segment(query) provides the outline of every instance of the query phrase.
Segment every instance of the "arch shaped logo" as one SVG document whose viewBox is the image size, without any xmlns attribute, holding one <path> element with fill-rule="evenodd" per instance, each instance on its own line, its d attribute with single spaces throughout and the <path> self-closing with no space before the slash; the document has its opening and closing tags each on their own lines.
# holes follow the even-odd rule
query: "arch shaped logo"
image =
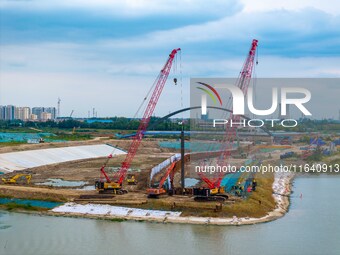
<svg viewBox="0 0 340 255">
<path fill-rule="evenodd" d="M 217 99 L 221 107 L 222 105 L 222 100 L 219 94 L 214 87 L 208 84 L 201 82 L 196 82 L 201 85 L 203 86 L 201 87 L 195 87 L 200 90 L 201 90 L 206 93 L 204 95 L 203 93 L 201 97 L 202 115 L 206 115 L 207 113 L 207 95 L 211 98 L 215 105 L 216 103 L 217 105 Z"/>
</svg>

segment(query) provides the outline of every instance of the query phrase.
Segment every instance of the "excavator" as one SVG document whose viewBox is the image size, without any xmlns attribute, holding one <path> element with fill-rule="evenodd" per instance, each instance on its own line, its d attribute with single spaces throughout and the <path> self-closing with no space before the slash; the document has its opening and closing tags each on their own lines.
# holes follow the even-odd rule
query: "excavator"
<svg viewBox="0 0 340 255">
<path fill-rule="evenodd" d="M 111 192 L 115 194 L 124 194 L 128 192 L 123 189 L 123 182 L 130 166 L 136 154 L 145 132 L 147 128 L 158 101 L 168 77 L 171 70 L 172 64 L 174 60 L 176 55 L 181 49 L 177 48 L 172 50 L 165 64 L 161 70 L 154 83 L 152 88 L 154 88 L 150 98 L 147 106 L 144 112 L 143 117 L 140 122 L 138 129 L 135 135 L 133 136 L 132 141 L 125 159 L 122 163 L 119 171 L 115 173 L 112 179 L 107 175 L 105 168 L 113 153 L 108 156 L 106 161 L 104 165 L 100 168 L 101 177 L 95 184 L 96 189 L 101 193 L 107 193 Z M 143 102 L 146 100 L 148 96 L 146 96 Z"/>
<path fill-rule="evenodd" d="M 128 174 L 127 177 L 127 181 L 128 185 L 136 185 L 137 184 L 137 180 L 134 174 Z"/>
<path fill-rule="evenodd" d="M 156 185 L 147 189 L 148 198 L 157 198 L 161 195 L 163 195 L 167 193 L 167 192 L 163 186 L 168 177 L 171 176 L 171 179 L 173 179 L 176 163 L 176 160 L 175 162 L 171 163 L 172 164 L 168 167 L 166 172 L 161 179 L 158 185 Z M 169 187 L 170 190 L 173 187 Z"/>
<path fill-rule="evenodd" d="M 3 178 L 2 177 L 2 182 L 5 184 L 17 184 L 17 181 L 23 177 L 26 178 L 27 184 L 29 184 L 32 177 L 32 175 L 30 174 L 16 174 L 16 175 L 12 177 L 7 179 Z"/>
</svg>

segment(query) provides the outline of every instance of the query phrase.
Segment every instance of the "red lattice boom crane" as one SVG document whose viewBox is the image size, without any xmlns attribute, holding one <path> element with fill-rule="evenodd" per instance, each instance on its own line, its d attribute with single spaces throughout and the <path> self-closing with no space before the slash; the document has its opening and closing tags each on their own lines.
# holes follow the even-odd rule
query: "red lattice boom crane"
<svg viewBox="0 0 340 255">
<path fill-rule="evenodd" d="M 101 192 L 112 191 L 116 193 L 124 193 L 125 191 L 120 191 L 122 188 L 122 184 L 133 159 L 136 154 L 145 132 L 150 121 L 152 115 L 157 104 L 159 98 L 166 82 L 172 66 L 173 61 L 177 52 L 182 49 L 178 48 L 173 50 L 172 50 L 164 66 L 161 70 L 155 82 L 155 87 L 152 94 L 142 118 L 135 136 L 134 136 L 125 159 L 122 163 L 120 169 L 114 176 L 112 180 L 109 177 L 105 171 L 105 168 L 107 164 L 109 159 L 112 158 L 112 154 L 109 155 L 107 160 L 101 168 L 101 172 L 104 176 L 106 180 L 100 180 L 96 182 L 96 188 Z"/>
<path fill-rule="evenodd" d="M 256 54 L 256 50 L 258 45 L 258 40 L 253 39 L 250 49 L 241 71 L 237 80 L 236 85 L 242 90 L 244 95 L 246 95 L 248 90 L 249 85 L 251 80 L 252 74 L 254 67 L 254 62 Z M 226 130 L 223 141 L 224 141 L 224 146 L 221 154 L 217 161 L 218 165 L 222 166 L 226 164 L 229 157 L 230 157 L 233 143 L 234 139 L 236 136 L 236 128 L 233 124 L 232 128 L 228 125 L 226 125 Z M 202 180 L 206 183 L 211 190 L 213 195 L 221 192 L 220 189 L 221 182 L 224 176 L 224 173 L 219 173 L 218 177 L 213 179 L 209 179 L 205 174 L 200 172 L 199 175 Z M 232 119 L 234 123 L 240 122 L 240 115 L 235 115 L 231 112 L 230 114 L 228 124 Z M 231 99 L 228 102 L 227 108 L 229 108 L 231 104 Z"/>
</svg>

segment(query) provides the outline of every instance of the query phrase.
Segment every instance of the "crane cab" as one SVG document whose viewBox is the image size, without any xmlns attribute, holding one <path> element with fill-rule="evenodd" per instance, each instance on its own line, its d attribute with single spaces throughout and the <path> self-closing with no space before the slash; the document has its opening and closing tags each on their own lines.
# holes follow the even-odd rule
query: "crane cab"
<svg viewBox="0 0 340 255">
<path fill-rule="evenodd" d="M 224 187 L 218 187 L 220 188 L 216 187 L 212 189 L 210 189 L 210 193 L 211 195 L 222 194 L 225 192 L 224 189 Z"/>
</svg>

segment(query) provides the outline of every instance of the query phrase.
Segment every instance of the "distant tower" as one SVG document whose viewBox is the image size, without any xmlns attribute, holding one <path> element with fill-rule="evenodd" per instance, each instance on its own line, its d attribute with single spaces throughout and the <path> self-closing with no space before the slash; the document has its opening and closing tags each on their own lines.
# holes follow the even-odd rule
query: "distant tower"
<svg viewBox="0 0 340 255">
<path fill-rule="evenodd" d="M 93 118 L 95 118 L 95 108 L 93 108 Z"/>
<path fill-rule="evenodd" d="M 61 100 L 58 96 L 58 105 L 57 109 L 58 107 L 57 112 L 57 117 L 60 117 L 60 108 Z"/>
</svg>

